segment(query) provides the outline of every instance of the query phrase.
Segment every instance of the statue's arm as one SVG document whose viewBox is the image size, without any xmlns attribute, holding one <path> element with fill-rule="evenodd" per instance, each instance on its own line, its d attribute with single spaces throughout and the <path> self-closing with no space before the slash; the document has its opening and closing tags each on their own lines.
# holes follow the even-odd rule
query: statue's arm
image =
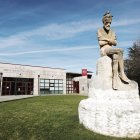
<svg viewBox="0 0 140 140">
<path fill-rule="evenodd" d="M 110 40 L 111 45 L 116 46 L 117 44 L 116 36 L 114 39 Z"/>
<path fill-rule="evenodd" d="M 102 47 L 102 46 L 107 45 L 111 45 L 116 46 L 117 45 L 117 41 L 116 36 L 114 32 L 112 32 L 112 37 L 110 39 L 103 36 L 103 35 L 101 31 L 102 30 L 98 30 L 97 34 L 98 38 L 99 45 Z"/>
<path fill-rule="evenodd" d="M 99 44 L 101 47 L 105 45 L 109 44 L 109 39 L 108 39 L 102 35 L 101 31 L 99 30 L 98 29 L 97 35 Z"/>
<path fill-rule="evenodd" d="M 108 41 L 104 40 L 97 40 L 99 41 L 99 45 L 102 46 L 109 44 L 108 43 Z"/>
<path fill-rule="evenodd" d="M 117 44 L 117 41 L 113 41 L 110 43 L 114 46 L 118 45 Z"/>
<path fill-rule="evenodd" d="M 117 44 L 117 40 L 116 35 L 112 30 L 112 34 L 110 40 L 110 44 L 114 46 L 118 45 Z"/>
</svg>

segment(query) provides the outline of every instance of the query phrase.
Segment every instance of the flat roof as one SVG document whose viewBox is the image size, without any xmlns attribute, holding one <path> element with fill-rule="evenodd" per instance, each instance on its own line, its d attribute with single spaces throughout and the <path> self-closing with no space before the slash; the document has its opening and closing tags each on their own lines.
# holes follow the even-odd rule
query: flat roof
<svg viewBox="0 0 140 140">
<path fill-rule="evenodd" d="M 78 76 L 82 76 L 82 73 L 69 72 L 66 72 L 67 75 L 75 76 L 80 77 Z M 87 72 L 87 77 L 90 78 L 91 78 L 92 74 L 88 74 Z"/>
<path fill-rule="evenodd" d="M 14 65 L 25 66 L 34 67 L 47 68 L 54 69 L 67 70 L 65 69 L 59 68 L 55 68 L 42 66 L 37 66 L 29 65 L 17 64 L 10 63 L 0 62 L 0 64 L 7 64 Z"/>
<path fill-rule="evenodd" d="M 68 74 L 73 74 L 82 75 L 82 73 L 72 72 L 65 72 Z"/>
</svg>

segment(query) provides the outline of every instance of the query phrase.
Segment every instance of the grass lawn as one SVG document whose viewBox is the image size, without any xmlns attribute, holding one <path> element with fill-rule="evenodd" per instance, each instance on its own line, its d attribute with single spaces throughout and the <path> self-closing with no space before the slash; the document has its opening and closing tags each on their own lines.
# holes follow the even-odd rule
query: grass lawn
<svg viewBox="0 0 140 140">
<path fill-rule="evenodd" d="M 81 100 L 87 97 L 82 96 L 65 96 L 61 95 L 63 96 L 44 96 L 36 97 L 25 99 L 13 101 L 0 103 L 0 140 L 131 140 L 129 139 L 121 139 L 108 137 L 97 134 L 94 133 L 84 128 L 83 126 L 79 124 L 78 113 L 78 105 L 80 101 Z"/>
</svg>

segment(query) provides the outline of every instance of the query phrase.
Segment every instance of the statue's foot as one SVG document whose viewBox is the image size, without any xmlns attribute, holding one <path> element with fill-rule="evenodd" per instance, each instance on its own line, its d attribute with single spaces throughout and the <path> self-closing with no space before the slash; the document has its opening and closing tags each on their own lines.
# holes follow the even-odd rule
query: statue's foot
<svg viewBox="0 0 140 140">
<path fill-rule="evenodd" d="M 118 81 L 117 78 L 113 78 L 113 88 L 114 90 L 118 90 L 119 89 L 118 85 Z"/>
<path fill-rule="evenodd" d="M 121 79 L 125 82 L 130 83 L 131 80 L 127 78 L 127 77 L 124 73 L 119 75 Z"/>
</svg>

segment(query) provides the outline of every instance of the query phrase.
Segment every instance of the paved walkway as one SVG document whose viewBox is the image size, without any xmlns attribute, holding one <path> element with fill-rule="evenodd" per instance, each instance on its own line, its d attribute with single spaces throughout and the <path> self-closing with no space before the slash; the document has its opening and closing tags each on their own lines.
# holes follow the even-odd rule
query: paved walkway
<svg viewBox="0 0 140 140">
<path fill-rule="evenodd" d="M 0 102 L 3 102 L 8 101 L 21 99 L 33 97 L 37 97 L 34 95 L 13 95 L 11 96 L 0 96 Z M 64 95 L 68 96 L 73 95 L 79 95 L 81 94 L 49 94 L 45 95 L 40 95 L 43 96 L 53 96 L 54 95 L 55 96 L 60 95 Z M 88 95 L 80 95 L 82 96 L 86 96 Z M 39 96 L 39 95 L 38 94 L 38 96 Z"/>
<path fill-rule="evenodd" d="M 34 95 L 14 95 L 12 96 L 0 96 L 0 102 L 9 101 L 13 100 L 22 99 L 26 98 L 35 97 Z"/>
</svg>

